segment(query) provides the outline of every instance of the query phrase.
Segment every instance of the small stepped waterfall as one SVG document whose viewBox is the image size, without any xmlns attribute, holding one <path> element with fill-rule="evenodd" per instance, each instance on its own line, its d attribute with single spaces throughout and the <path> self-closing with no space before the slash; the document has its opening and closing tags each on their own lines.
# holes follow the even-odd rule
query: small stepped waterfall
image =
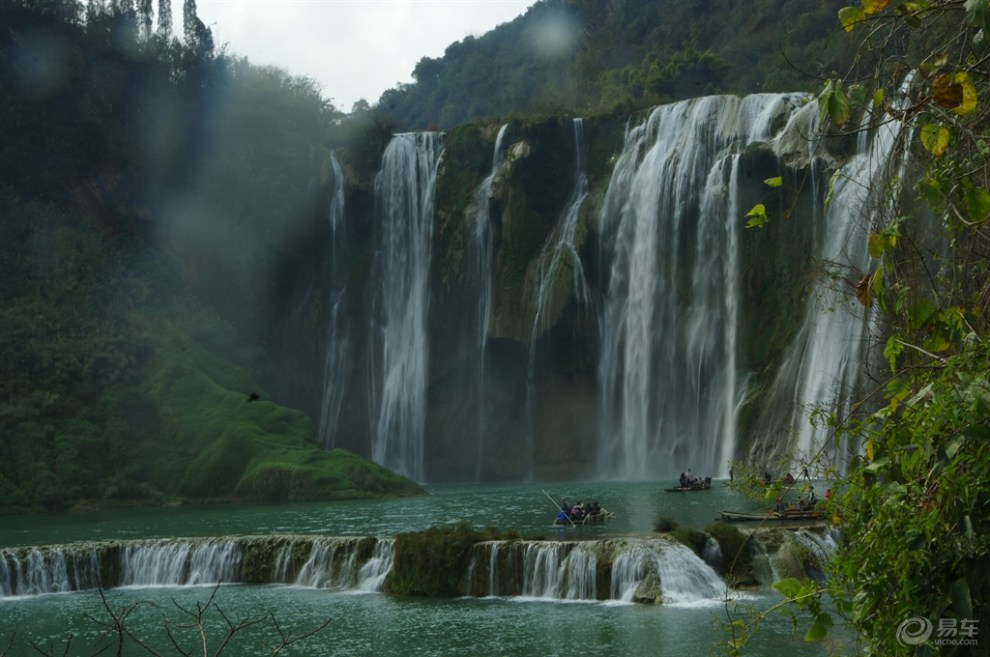
<svg viewBox="0 0 990 657">
<path fill-rule="evenodd" d="M 380 591 L 386 574 L 391 568 L 394 539 L 320 537 L 310 536 L 250 536 L 246 537 L 135 540 L 7 549 L 0 550 L 0 598 L 121 587 L 166 587 L 245 583 L 271 583 L 342 590 Z"/>
<path fill-rule="evenodd" d="M 646 539 L 618 538 L 599 541 L 489 541 L 476 546 L 466 586 L 470 595 L 511 596 L 540 599 L 666 603 L 680 603 L 719 598 L 726 594 L 726 584 L 714 570 L 686 546 L 665 538 Z"/>
<path fill-rule="evenodd" d="M 475 263 L 477 271 L 479 296 L 478 300 L 477 341 L 479 356 L 477 383 L 478 387 L 478 430 L 474 479 L 480 482 L 486 439 L 485 370 L 485 362 L 488 331 L 494 300 L 494 229 L 492 225 L 490 197 L 494 181 L 504 158 L 504 138 L 509 124 L 503 124 L 498 131 L 494 147 L 491 170 L 476 191 L 474 200 L 476 208 L 474 237 Z"/>
<path fill-rule="evenodd" d="M 735 413 L 743 391 L 735 365 L 738 316 L 738 234 L 742 213 L 737 202 L 739 153 L 750 143 L 767 142 L 804 97 L 765 94 L 745 97 L 705 97 L 656 108 L 644 123 L 628 131 L 625 146 L 615 166 L 600 217 L 603 258 L 611 263 L 605 293 L 599 373 L 604 418 L 598 470 L 613 477 L 634 478 L 673 476 L 687 464 L 711 476 L 726 471 L 735 449 Z"/>
<path fill-rule="evenodd" d="M 387 146 L 374 187 L 376 220 L 381 231 L 377 317 L 373 317 L 373 367 L 377 367 L 377 414 L 372 433 L 372 457 L 374 461 L 418 482 L 424 481 L 423 447 L 426 404 L 428 353 L 427 321 L 429 298 L 429 277 L 436 174 L 442 151 L 442 138 L 436 133 L 396 134 Z"/>
<path fill-rule="evenodd" d="M 395 538 L 274 535 L 254 536 L 116 541 L 0 549 L 0 598 L 122 587 L 174 587 L 225 584 L 272 584 L 354 592 L 381 592 L 395 563 Z M 719 549 L 706 546 L 703 559 L 686 546 L 665 536 L 649 538 L 615 538 L 581 541 L 522 540 L 480 542 L 473 547 L 463 581 L 463 595 L 513 597 L 532 599 L 602 601 L 677 604 L 722 599 L 728 592 L 725 582 L 708 561 Z M 776 531 L 751 542 L 754 557 L 761 560 L 775 576 L 819 576 L 836 543 L 831 533 Z"/>
</svg>

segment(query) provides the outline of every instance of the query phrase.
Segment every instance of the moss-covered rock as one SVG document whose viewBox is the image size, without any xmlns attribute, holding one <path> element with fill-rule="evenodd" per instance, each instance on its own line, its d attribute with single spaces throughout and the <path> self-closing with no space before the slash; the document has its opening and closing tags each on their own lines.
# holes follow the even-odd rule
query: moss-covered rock
<svg viewBox="0 0 990 657">
<path fill-rule="evenodd" d="M 393 567 L 385 582 L 386 592 L 402 595 L 411 595 L 435 597 L 452 597 L 467 594 L 465 576 L 475 544 L 497 537 L 490 532 L 486 534 L 464 526 L 454 528 L 431 528 L 425 531 L 399 534 L 395 542 Z"/>
<path fill-rule="evenodd" d="M 753 572 L 753 560 L 752 551 L 748 536 L 735 527 L 723 522 L 717 522 L 709 525 L 705 528 L 705 532 L 717 541 L 723 558 L 726 578 L 732 586 L 750 586 L 760 584 Z"/>
<path fill-rule="evenodd" d="M 690 548 L 699 558 L 703 558 L 705 545 L 709 536 L 705 532 L 690 528 L 678 527 L 669 532 L 670 537 Z"/>
</svg>

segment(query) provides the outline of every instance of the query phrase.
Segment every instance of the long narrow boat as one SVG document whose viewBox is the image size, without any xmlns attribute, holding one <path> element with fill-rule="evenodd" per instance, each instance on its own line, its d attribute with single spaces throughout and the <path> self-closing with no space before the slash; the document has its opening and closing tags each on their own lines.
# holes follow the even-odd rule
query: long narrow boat
<svg viewBox="0 0 990 657">
<path fill-rule="evenodd" d="M 558 515 L 553 524 L 560 526 L 580 526 L 584 525 L 604 523 L 614 515 L 611 511 L 603 510 L 597 513 L 589 514 L 580 519 L 566 518 L 562 518 Z"/>
<path fill-rule="evenodd" d="M 751 512 L 720 511 L 719 514 L 722 520 L 731 521 L 776 521 L 799 520 L 820 520 L 824 517 L 821 512 L 811 511 L 789 511 L 779 512 L 775 511 L 750 513 Z"/>
<path fill-rule="evenodd" d="M 677 493 L 682 492 L 692 492 L 710 490 L 712 486 L 708 485 L 702 484 L 701 485 L 689 486 L 679 486 L 671 488 L 666 488 L 664 492 L 673 492 Z"/>
</svg>

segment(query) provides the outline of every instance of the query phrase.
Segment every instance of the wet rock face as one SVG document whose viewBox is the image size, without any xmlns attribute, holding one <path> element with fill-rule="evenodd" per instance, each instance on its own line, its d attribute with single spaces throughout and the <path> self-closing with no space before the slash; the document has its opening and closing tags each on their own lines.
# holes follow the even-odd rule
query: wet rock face
<svg viewBox="0 0 990 657">
<path fill-rule="evenodd" d="M 428 482 L 575 478 L 608 472 L 623 477 L 642 462 L 700 461 L 715 474 L 731 458 L 769 459 L 785 448 L 777 438 L 788 418 L 774 416 L 770 394 L 789 343 L 798 335 L 814 270 L 820 184 L 841 161 L 826 152 L 813 153 L 803 132 L 815 122 L 798 95 L 700 98 L 659 109 L 633 126 L 628 117 L 560 118 L 462 125 L 445 134 L 435 183 L 435 219 L 430 244 L 427 338 L 423 350 L 427 381 L 422 475 Z M 380 414 L 385 379 L 372 337 L 385 326 L 376 305 L 383 246 L 374 227 L 339 253 L 335 276 L 346 277 L 348 358 L 342 380 L 345 389 L 334 443 L 369 456 Z M 742 214 L 761 202 L 772 220 L 761 229 L 745 229 Z M 320 376 L 305 376 L 314 399 L 302 406 L 318 406 Z M 763 181 L 780 176 L 783 185 L 771 188 Z M 359 220 L 345 209 L 345 225 Z"/>
</svg>

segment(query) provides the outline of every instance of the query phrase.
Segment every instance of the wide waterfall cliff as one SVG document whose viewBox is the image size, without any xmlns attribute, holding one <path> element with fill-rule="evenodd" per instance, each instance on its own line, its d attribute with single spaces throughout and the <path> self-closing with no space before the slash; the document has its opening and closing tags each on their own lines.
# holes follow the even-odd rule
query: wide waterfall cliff
<svg viewBox="0 0 990 657">
<path fill-rule="evenodd" d="M 320 292 L 298 298 L 319 320 L 311 331 L 312 358 L 287 358 L 297 378 L 291 400 L 317 417 L 324 446 L 348 447 L 418 481 L 476 481 L 594 477 L 650 479 L 688 469 L 718 477 L 734 459 L 775 470 L 793 449 L 807 454 L 831 440 L 809 423 L 809 409 L 842 410 L 859 384 L 868 360 L 870 319 L 855 301 L 853 285 L 868 268 L 869 195 L 860 191 L 886 159 L 884 129 L 865 130 L 859 142 L 820 138 L 816 103 L 803 95 L 763 94 L 746 97 L 708 97 L 662 106 L 643 116 L 564 118 L 461 126 L 449 132 L 394 135 L 372 180 L 333 160 L 327 195 L 331 221 L 313 232 L 326 242 L 326 255 L 311 283 Z M 772 220 L 763 228 L 746 228 L 746 212 L 762 202 Z"/>
</svg>

